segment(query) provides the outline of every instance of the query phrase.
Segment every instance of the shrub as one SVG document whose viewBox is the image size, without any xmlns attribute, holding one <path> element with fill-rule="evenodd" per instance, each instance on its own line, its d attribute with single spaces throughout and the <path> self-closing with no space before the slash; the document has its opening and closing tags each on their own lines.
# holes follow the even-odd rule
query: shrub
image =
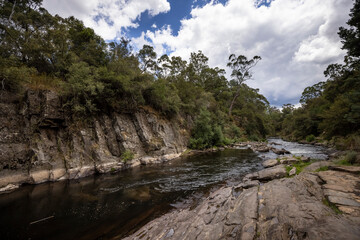
<svg viewBox="0 0 360 240">
<path fill-rule="evenodd" d="M 67 100 L 65 106 L 70 107 L 75 114 L 80 116 L 88 114 L 92 114 L 98 111 L 98 109 L 94 101 L 99 95 L 103 91 L 104 87 L 103 83 L 95 80 L 96 70 L 92 67 L 90 67 L 87 63 L 83 62 L 73 64 L 69 69 L 69 72 L 67 76 L 68 84 L 64 85 L 64 94 Z"/>
<path fill-rule="evenodd" d="M 231 126 L 225 127 L 225 134 L 226 136 L 231 138 L 232 139 L 237 139 L 244 135 L 244 133 L 239 127 L 232 123 L 232 124 L 229 125 Z"/>
<path fill-rule="evenodd" d="M 351 151 L 347 152 L 347 153 L 344 158 L 345 161 L 351 164 L 354 164 L 356 160 L 357 154 L 355 151 Z"/>
<path fill-rule="evenodd" d="M 219 126 L 215 126 L 213 130 L 213 135 L 212 142 L 213 140 L 213 145 L 217 146 L 221 146 L 224 145 L 225 138 L 224 138 L 221 127 Z"/>
<path fill-rule="evenodd" d="M 206 109 L 202 108 L 195 122 L 194 126 L 192 130 L 192 136 L 189 142 L 189 147 L 193 149 L 204 149 L 209 148 L 215 146 L 221 146 L 225 144 L 225 138 L 223 134 L 221 126 L 217 124 L 214 124 L 215 121 L 210 112 Z"/>
<path fill-rule="evenodd" d="M 315 172 L 326 171 L 329 169 L 328 166 L 324 166 L 322 167 L 321 167 L 315 170 Z"/>
<path fill-rule="evenodd" d="M 315 140 L 315 136 L 312 134 L 307 136 L 306 137 L 306 141 L 309 142 L 313 142 Z"/>
<path fill-rule="evenodd" d="M 145 95 L 146 101 L 156 109 L 160 111 L 166 115 L 170 115 L 178 113 L 181 104 L 181 100 L 178 95 L 176 87 L 172 84 L 163 79 L 159 79 L 154 83 L 145 91 Z"/>
<path fill-rule="evenodd" d="M 134 153 L 130 150 L 126 150 L 122 153 L 121 157 L 122 161 L 126 163 L 128 161 L 133 159 L 134 157 Z"/>
<path fill-rule="evenodd" d="M 24 66 L 7 66 L 3 62 L 1 58 L 0 60 L 0 64 L 4 64 L 4 65 L 0 66 L 0 90 L 8 90 L 12 92 L 19 92 L 26 81 L 27 81 L 37 74 L 37 70 L 35 68 L 31 68 Z"/>
<path fill-rule="evenodd" d="M 190 140 L 190 148 L 197 149 L 202 149 L 207 148 L 212 146 L 213 130 L 212 131 L 211 120 L 211 116 L 210 112 L 205 109 L 201 109 L 199 115 L 195 121 L 195 124 L 192 130 L 192 137 Z"/>
</svg>

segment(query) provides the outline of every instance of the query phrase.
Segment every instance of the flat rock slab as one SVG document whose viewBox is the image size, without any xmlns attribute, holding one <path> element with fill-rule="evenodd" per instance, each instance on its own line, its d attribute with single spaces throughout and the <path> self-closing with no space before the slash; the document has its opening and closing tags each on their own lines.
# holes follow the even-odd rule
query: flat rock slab
<svg viewBox="0 0 360 240">
<path fill-rule="evenodd" d="M 245 181 L 233 187 L 235 188 L 232 188 L 236 191 L 241 191 L 241 190 L 250 188 L 255 187 L 260 185 L 260 181 L 256 180 L 248 180 L 250 181 Z"/>
<path fill-rule="evenodd" d="M 353 214 L 354 209 L 344 205 L 340 209 L 348 214 L 338 214 L 323 203 L 324 196 L 322 186 L 325 181 L 316 174 L 310 173 L 303 173 L 291 178 L 284 178 L 271 181 L 257 187 L 250 188 L 243 191 L 239 195 L 234 195 L 234 188 L 224 187 L 214 192 L 200 203 L 193 209 L 188 208 L 175 210 L 152 221 L 130 236 L 124 239 L 188 239 L 192 240 L 213 239 L 237 239 L 248 240 L 259 239 L 263 240 L 272 239 L 323 239 L 358 240 L 360 235 L 360 217 Z M 331 174 L 323 174 L 323 177 L 333 181 L 336 177 Z"/>
<path fill-rule="evenodd" d="M 270 159 L 265 161 L 262 163 L 262 164 L 264 168 L 274 167 L 275 166 L 280 164 L 280 162 L 276 159 Z"/>
<path fill-rule="evenodd" d="M 282 178 L 287 176 L 287 173 L 284 165 L 278 165 L 273 167 L 264 169 L 260 171 L 250 174 L 246 175 L 245 178 L 246 179 L 256 180 L 263 181 L 267 181 L 275 179 Z"/>
<path fill-rule="evenodd" d="M 360 207 L 360 202 L 355 201 L 355 200 L 343 197 L 335 196 L 330 196 L 329 195 L 328 200 L 331 202 L 335 204 L 343 205 L 348 206 L 356 207 Z"/>
<path fill-rule="evenodd" d="M 303 172 L 313 172 L 322 167 L 328 167 L 334 165 L 331 161 L 318 161 L 320 162 L 316 162 L 311 164 L 303 169 Z"/>
<path fill-rule="evenodd" d="M 338 171 L 347 172 L 355 174 L 360 174 L 360 166 L 330 166 L 332 167 L 328 167 L 332 170 Z"/>
<path fill-rule="evenodd" d="M 280 161 L 281 164 L 294 164 L 300 162 L 309 162 L 310 160 L 310 158 L 304 157 L 283 157 L 285 158 L 281 158 Z"/>
<path fill-rule="evenodd" d="M 317 173 L 318 176 L 322 179 L 323 183 L 322 187 L 324 194 L 328 201 L 334 204 L 342 211 L 353 216 L 360 216 L 360 176 L 356 174 L 348 173 L 350 172 L 334 171 L 330 170 Z"/>
</svg>

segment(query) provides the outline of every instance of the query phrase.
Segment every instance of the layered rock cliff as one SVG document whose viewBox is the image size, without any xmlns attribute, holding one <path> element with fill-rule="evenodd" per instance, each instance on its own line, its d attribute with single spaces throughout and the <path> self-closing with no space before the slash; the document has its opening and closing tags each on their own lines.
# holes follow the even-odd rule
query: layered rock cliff
<svg viewBox="0 0 360 240">
<path fill-rule="evenodd" d="M 60 96 L 51 91 L 29 90 L 22 96 L 16 96 L 7 92 L 1 92 L 0 99 L 0 190 L 8 190 L 16 187 L 23 183 L 37 183 L 67 179 L 75 179 L 98 173 L 116 171 L 141 164 L 165 161 L 179 156 L 186 148 L 188 136 L 186 129 L 181 126 L 181 119 L 167 119 L 161 116 L 155 110 L 142 108 L 130 113 L 117 113 L 105 114 L 75 122 L 64 113 Z M 121 155 L 126 151 L 134 153 L 134 159 L 125 162 Z"/>
</svg>

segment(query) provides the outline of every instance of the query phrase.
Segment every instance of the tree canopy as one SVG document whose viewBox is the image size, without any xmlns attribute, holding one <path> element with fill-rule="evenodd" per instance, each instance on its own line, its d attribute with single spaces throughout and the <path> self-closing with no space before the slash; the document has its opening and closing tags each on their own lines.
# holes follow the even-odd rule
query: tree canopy
<svg viewBox="0 0 360 240">
<path fill-rule="evenodd" d="M 168 118 L 179 116 L 188 120 L 187 126 L 191 129 L 192 135 L 191 146 L 195 148 L 204 148 L 224 144 L 237 139 L 263 139 L 270 131 L 270 126 L 266 122 L 269 105 L 265 97 L 260 94 L 257 89 L 252 89 L 244 82 L 252 77 L 251 70 L 261 58 L 256 56 L 249 60 L 244 55 L 230 55 L 229 65 L 232 70 L 233 81 L 227 81 L 225 69 L 209 67 L 209 58 L 201 51 L 193 52 L 187 60 L 177 56 L 158 56 L 152 46 L 146 45 L 136 53 L 133 49 L 130 40 L 123 38 L 118 41 L 106 42 L 91 29 L 85 26 L 83 22 L 73 17 L 65 18 L 50 14 L 43 8 L 41 0 L 15 0 L 11 1 L 1 1 L 0 18 L 0 71 L 1 91 L 9 91 L 19 93 L 29 88 L 55 90 L 62 96 L 66 112 L 73 118 L 84 118 L 113 111 L 122 112 L 132 112 L 143 106 L 150 106 Z M 227 112 L 231 112 L 233 117 L 229 118 Z"/>
<path fill-rule="evenodd" d="M 360 139 L 359 135 L 360 127 L 360 64 L 359 60 L 360 54 L 360 1 L 356 0 L 353 7 L 350 12 L 350 19 L 347 21 L 348 27 L 340 27 L 338 33 L 342 41 L 343 45 L 342 49 L 347 50 L 347 54 L 344 59 L 344 64 L 330 64 L 324 72 L 327 81 L 318 83 L 305 89 L 300 100 L 302 107 L 298 109 L 293 109 L 283 108 L 282 115 L 282 135 L 288 136 L 291 139 L 304 139 L 310 135 L 334 141 L 338 138 L 342 138 L 349 139 L 357 142 L 357 148 L 360 148 Z M 353 144 L 346 144 L 352 146 L 356 146 Z"/>
</svg>

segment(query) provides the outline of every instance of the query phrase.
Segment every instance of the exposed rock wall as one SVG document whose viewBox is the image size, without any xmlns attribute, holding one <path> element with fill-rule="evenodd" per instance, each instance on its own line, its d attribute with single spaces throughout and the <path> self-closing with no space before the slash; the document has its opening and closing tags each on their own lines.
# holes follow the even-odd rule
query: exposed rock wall
<svg viewBox="0 0 360 240">
<path fill-rule="evenodd" d="M 39 183 L 47 181 L 55 181 L 65 179 L 74 179 L 87 176 L 97 172 L 102 173 L 119 170 L 138 165 L 165 161 L 179 156 L 186 148 L 188 136 L 186 130 L 181 128 L 180 119 L 167 120 L 151 109 L 139 109 L 135 112 L 126 114 L 115 113 L 100 116 L 75 123 L 68 119 L 62 109 L 61 99 L 52 91 L 32 91 L 28 90 L 24 97 L 17 97 L 6 92 L 1 92 L 0 99 L 0 189 L 11 189 L 23 183 Z M 121 160 L 122 153 L 128 149 L 136 155 L 134 159 L 126 163 Z"/>
</svg>

